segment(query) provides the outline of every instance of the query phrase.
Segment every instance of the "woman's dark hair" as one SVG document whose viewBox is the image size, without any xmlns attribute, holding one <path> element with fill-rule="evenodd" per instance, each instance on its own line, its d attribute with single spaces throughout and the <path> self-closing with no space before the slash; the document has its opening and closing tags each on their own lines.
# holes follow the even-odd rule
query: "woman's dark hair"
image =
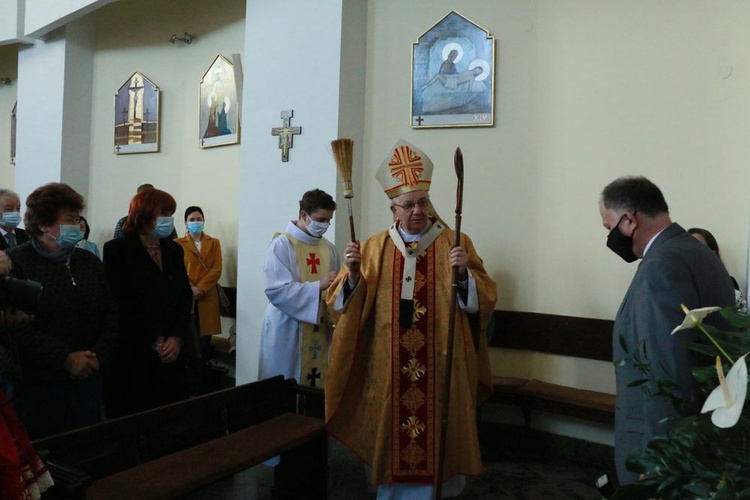
<svg viewBox="0 0 750 500">
<path fill-rule="evenodd" d="M 123 227 L 124 234 L 130 234 L 134 233 L 139 234 L 147 232 L 151 230 L 157 217 L 164 213 L 169 213 L 173 214 L 176 209 L 176 201 L 169 193 L 156 189 L 146 189 L 137 193 L 131 200 L 128 215 Z"/>
<path fill-rule="evenodd" d="M 705 239 L 707 245 L 720 259 L 720 253 L 717 241 L 716 240 L 712 233 L 707 230 L 700 228 L 691 228 L 687 230 L 689 234 L 697 234 L 701 236 Z"/>
<path fill-rule="evenodd" d="M 194 212 L 198 211 L 205 220 L 205 216 L 204 213 L 200 207 L 198 206 L 191 206 L 186 209 L 184 216 L 184 220 L 187 221 L 188 216 Z"/>
<path fill-rule="evenodd" d="M 299 201 L 300 213 L 304 210 L 308 215 L 319 209 L 330 210 L 336 210 L 336 203 L 330 195 L 319 189 L 314 189 L 303 194 L 303 198 Z"/>
<path fill-rule="evenodd" d="M 41 226 L 49 226 L 54 224 L 58 217 L 61 210 L 66 209 L 80 212 L 85 206 L 84 198 L 72 188 L 66 184 L 60 183 L 48 183 L 34 190 L 26 199 L 26 211 L 24 217 L 25 229 L 29 236 L 38 236 L 42 234 Z"/>
<path fill-rule="evenodd" d="M 85 230 L 84 233 L 83 239 L 88 240 L 88 238 L 90 234 L 90 228 L 88 223 L 84 216 L 80 216 L 80 221 L 84 223 Z"/>
</svg>

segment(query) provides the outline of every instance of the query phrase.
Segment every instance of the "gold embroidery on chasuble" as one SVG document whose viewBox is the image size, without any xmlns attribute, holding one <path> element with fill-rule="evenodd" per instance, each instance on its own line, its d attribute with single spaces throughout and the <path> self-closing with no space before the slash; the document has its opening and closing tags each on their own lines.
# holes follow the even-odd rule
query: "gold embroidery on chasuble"
<svg viewBox="0 0 750 500">
<path fill-rule="evenodd" d="M 403 394 L 400 401 L 411 413 L 415 413 L 426 401 L 425 395 L 415 386 L 413 384 L 412 387 Z"/>
<path fill-rule="evenodd" d="M 318 309 L 318 324 L 300 322 L 301 335 L 300 346 L 300 355 L 301 367 L 299 384 L 322 388 L 324 385 L 328 362 L 328 353 L 331 337 L 330 325 L 324 300 L 321 293 Z M 319 281 L 325 274 L 331 270 L 331 256 L 327 244 L 322 240 L 316 244 L 308 244 L 296 239 L 288 233 L 284 233 L 295 249 L 301 282 Z"/>
<path fill-rule="evenodd" d="M 395 149 L 391 158 L 388 164 L 392 177 L 398 180 L 401 185 L 410 186 L 418 184 L 421 179 L 424 168 L 421 156 L 407 146 L 400 146 Z"/>
<path fill-rule="evenodd" d="M 433 479 L 436 435 L 439 431 L 435 417 L 435 395 L 434 290 L 428 284 L 435 281 L 434 249 L 429 248 L 417 258 L 413 302 L 412 326 L 405 328 L 398 322 L 400 302 L 393 300 L 392 322 L 392 342 L 391 347 L 393 359 L 392 372 L 393 427 L 392 432 L 392 474 L 395 482 L 430 483 Z M 401 287 L 405 258 L 398 250 L 394 249 L 393 262 L 393 297 L 401 297 Z"/>
</svg>

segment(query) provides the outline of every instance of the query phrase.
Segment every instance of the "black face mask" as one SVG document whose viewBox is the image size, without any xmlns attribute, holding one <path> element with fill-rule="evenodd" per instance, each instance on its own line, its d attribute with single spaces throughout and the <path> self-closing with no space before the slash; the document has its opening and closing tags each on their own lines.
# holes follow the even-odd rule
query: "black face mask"
<svg viewBox="0 0 750 500">
<path fill-rule="evenodd" d="M 634 253 L 632 249 L 633 243 L 633 236 L 626 236 L 619 231 L 619 226 L 625 214 L 623 214 L 616 225 L 611 230 L 607 239 L 607 247 L 610 249 L 628 263 L 634 262 L 638 258 Z"/>
</svg>

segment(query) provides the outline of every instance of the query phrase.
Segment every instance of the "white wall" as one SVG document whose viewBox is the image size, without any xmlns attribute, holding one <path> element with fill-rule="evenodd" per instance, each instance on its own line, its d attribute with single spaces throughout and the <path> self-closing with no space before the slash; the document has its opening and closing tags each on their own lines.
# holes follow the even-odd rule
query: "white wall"
<svg viewBox="0 0 750 500">
<path fill-rule="evenodd" d="M 10 164 L 10 127 L 11 123 L 10 116 L 17 97 L 18 82 L 17 81 L 17 45 L 4 45 L 0 47 L 0 78 L 11 78 L 11 84 L 7 85 L 0 83 L 0 187 L 12 187 L 15 183 L 15 167 Z"/>
<path fill-rule="evenodd" d="M 40 185 L 49 182 L 61 182 L 61 165 L 63 132 L 63 117 L 66 104 L 64 100 L 64 84 L 67 69 L 65 29 L 64 27 L 49 35 L 47 41 L 28 46 L 20 46 L 18 56 L 18 82 L 17 145 L 15 189 L 19 194 L 23 203 L 27 195 Z"/>
<path fill-rule="evenodd" d="M 87 215 L 92 227 L 92 239 L 100 244 L 111 238 L 115 222 L 127 212 L 128 204 L 140 184 L 149 182 L 173 195 L 177 199 L 176 227 L 179 234 L 184 234 L 183 212 L 190 205 L 200 205 L 206 214 L 206 232 L 221 239 L 225 265 L 221 283 L 236 286 L 236 270 L 239 185 L 239 145 L 199 149 L 199 83 L 218 53 L 231 59 L 233 53 L 243 54 L 245 2 L 241 0 L 165 0 L 158 2 L 143 0 L 130 0 L 109 5 L 96 13 L 96 48 L 94 58 L 94 89 L 92 97 L 91 148 L 91 173 Z M 114 154 L 114 94 L 136 70 L 141 72 L 161 89 L 161 151 L 157 153 L 118 155 Z M 168 43 L 172 33 L 182 37 L 186 30 L 197 37 L 191 45 Z"/>
<path fill-rule="evenodd" d="M 23 0 L 25 5 L 24 32 L 28 37 L 45 37 L 47 33 L 107 4 L 118 0 Z"/>
<path fill-rule="evenodd" d="M 373 174 L 393 140 L 400 135 L 420 146 L 437 163 L 432 194 L 441 213 L 449 216 L 453 208 L 452 153 L 457 145 L 463 149 L 466 173 L 464 224 L 500 285 L 500 308 L 611 319 L 635 267 L 622 262 L 604 247 L 606 235 L 597 212 L 598 195 L 606 183 L 623 174 L 644 174 L 660 185 L 670 205 L 673 219 L 687 226 L 701 225 L 715 232 L 730 272 L 743 280 L 748 229 L 748 100 L 748 29 L 750 6 L 747 2 L 659 1 L 597 2 L 588 0 L 491 2 L 464 2 L 459 12 L 482 25 L 496 37 L 496 126 L 491 128 L 413 130 L 408 126 L 410 43 L 455 6 L 454 1 L 401 1 L 370 2 L 366 126 L 365 190 L 369 209 L 362 217 L 367 234 L 385 227 L 390 215 Z M 728 65 L 735 69 L 730 77 L 722 78 Z"/>
<path fill-rule="evenodd" d="M 22 34 L 22 27 L 24 0 L 0 0 L 0 10 L 3 14 L 0 18 L 0 45 L 7 43 L 11 43 L 19 38 Z"/>
</svg>

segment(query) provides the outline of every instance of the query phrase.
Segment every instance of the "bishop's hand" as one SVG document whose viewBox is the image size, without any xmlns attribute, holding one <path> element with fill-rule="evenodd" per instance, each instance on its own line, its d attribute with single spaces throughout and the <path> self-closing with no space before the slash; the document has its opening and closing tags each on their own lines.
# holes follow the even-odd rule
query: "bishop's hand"
<svg viewBox="0 0 750 500">
<path fill-rule="evenodd" d="M 360 245 L 358 241 L 356 242 L 349 242 L 346 246 L 344 263 L 347 268 L 349 276 L 348 277 L 350 285 L 354 286 L 358 283 L 360 276 L 360 268 L 361 260 Z"/>
<path fill-rule="evenodd" d="M 460 279 L 465 279 L 467 275 L 467 268 L 469 261 L 468 255 L 465 250 L 460 246 L 456 246 L 451 249 L 450 254 L 450 263 L 451 267 L 457 267 Z"/>
</svg>

